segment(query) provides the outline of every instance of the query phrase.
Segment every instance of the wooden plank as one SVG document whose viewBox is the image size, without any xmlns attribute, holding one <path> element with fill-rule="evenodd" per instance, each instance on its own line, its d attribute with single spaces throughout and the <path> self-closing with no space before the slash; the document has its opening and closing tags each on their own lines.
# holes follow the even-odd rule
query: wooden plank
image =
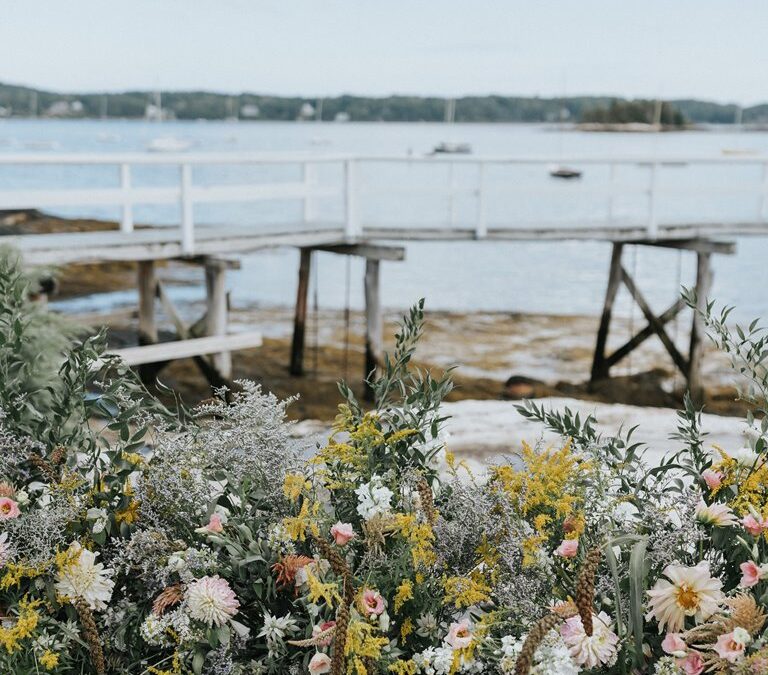
<svg viewBox="0 0 768 675">
<path fill-rule="evenodd" d="M 618 349 L 605 359 L 606 363 L 606 371 L 608 371 L 622 359 L 635 349 L 647 339 L 655 333 L 653 326 L 649 324 Z M 681 297 L 661 315 L 658 318 L 661 325 L 665 325 L 675 317 L 680 311 L 686 307 L 685 302 Z"/>
<path fill-rule="evenodd" d="M 612 315 L 612 309 L 621 281 L 621 259 L 624 245 L 616 242 L 613 246 L 609 271 L 609 275 L 603 309 L 597 335 L 596 344 L 591 373 L 592 382 L 608 377 L 610 367 L 605 360 L 605 352 Z"/>
<path fill-rule="evenodd" d="M 245 332 L 231 334 L 160 343 L 152 345 L 126 348 L 109 352 L 120 357 L 128 364 L 133 366 L 218 353 L 224 350 L 229 352 L 258 347 L 262 345 L 262 336 L 260 332 Z"/>
<path fill-rule="evenodd" d="M 403 261 L 405 258 L 405 248 L 397 246 L 389 246 L 370 244 L 342 244 L 331 246 L 320 246 L 315 248 L 318 250 L 343 255 L 350 255 L 364 257 L 371 260 Z"/>
<path fill-rule="evenodd" d="M 677 349 L 673 342 L 669 337 L 659 319 L 656 317 L 642 294 L 631 277 L 623 267 L 621 268 L 622 280 L 652 328 L 663 344 L 676 365 L 684 375 L 687 375 L 689 367 L 688 363 Z"/>
<path fill-rule="evenodd" d="M 211 336 L 221 336 L 227 334 L 228 314 L 226 287 L 226 265 L 210 259 L 205 266 L 205 277 L 207 310 L 206 317 L 206 335 Z M 232 378 L 232 364 L 230 352 L 223 351 L 213 355 L 213 366 L 226 381 Z"/>
<path fill-rule="evenodd" d="M 696 288 L 697 302 L 692 325 L 689 354 L 689 367 L 685 373 L 687 377 L 689 389 L 692 399 L 698 404 L 703 403 L 703 388 L 701 376 L 701 365 L 703 353 L 703 347 L 701 340 L 706 333 L 703 318 L 701 314 L 706 308 L 707 297 L 710 291 L 712 281 L 711 262 L 711 253 L 704 252 L 697 255 L 697 273 Z"/>
<path fill-rule="evenodd" d="M 383 362 L 384 347 L 383 342 L 383 319 L 380 295 L 380 261 L 375 259 L 367 259 L 364 280 L 365 310 L 366 329 L 365 336 L 365 368 L 364 377 L 366 398 L 372 399 L 372 392 L 366 381 Z"/>
<path fill-rule="evenodd" d="M 716 241 L 709 239 L 685 239 L 683 240 L 641 240 L 629 243 L 641 245 L 674 249 L 730 255 L 736 253 L 736 242 Z"/>
<path fill-rule="evenodd" d="M 292 375 L 299 376 L 303 375 L 303 366 L 307 308 L 307 301 L 312 258 L 312 250 L 308 248 L 301 248 L 300 255 L 299 272 L 292 344 L 290 366 L 289 370 Z"/>
</svg>

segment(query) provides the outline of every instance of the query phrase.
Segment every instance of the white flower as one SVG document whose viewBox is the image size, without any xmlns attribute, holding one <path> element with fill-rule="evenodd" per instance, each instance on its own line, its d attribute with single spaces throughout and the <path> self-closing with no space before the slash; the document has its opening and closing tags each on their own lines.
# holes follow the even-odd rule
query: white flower
<svg viewBox="0 0 768 675">
<path fill-rule="evenodd" d="M 671 564 L 664 569 L 663 574 L 668 579 L 659 579 L 651 590 L 647 591 L 650 601 L 646 619 L 656 618 L 659 624 L 659 632 L 665 631 L 674 633 L 682 631 L 687 616 L 693 616 L 696 623 L 707 620 L 718 608 L 723 597 L 721 581 L 711 577 L 708 563 L 702 562 L 693 567 Z"/>
<path fill-rule="evenodd" d="M 94 534 L 98 534 L 105 529 L 108 517 L 106 510 L 102 508 L 89 508 L 86 514 L 86 519 L 93 522 L 92 530 Z"/>
<path fill-rule="evenodd" d="M 29 494 L 25 491 L 20 489 L 16 492 L 15 499 L 19 505 L 26 505 L 29 501 Z"/>
<path fill-rule="evenodd" d="M 434 638 L 438 635 L 438 624 L 434 615 L 430 613 L 424 613 L 419 616 L 416 621 L 417 626 L 416 633 L 419 637 Z"/>
<path fill-rule="evenodd" d="M 70 598 L 82 597 L 93 611 L 99 611 L 104 610 L 111 599 L 114 586 L 114 581 L 110 578 L 114 573 L 112 569 L 105 569 L 102 563 L 96 563 L 96 558 L 99 554 L 83 548 L 76 542 L 70 545 L 69 552 L 72 560 L 61 567 L 57 575 L 56 591 L 62 596 Z"/>
<path fill-rule="evenodd" d="M 751 447 L 743 447 L 735 452 L 733 455 L 733 459 L 740 465 L 751 469 L 757 463 L 759 456 Z"/>
<path fill-rule="evenodd" d="M 391 500 L 394 494 L 390 489 L 383 485 L 381 477 L 374 474 L 371 478 L 370 482 L 362 485 L 355 490 L 358 500 L 357 512 L 366 521 L 371 519 L 376 516 L 389 513 L 391 506 Z"/>
<path fill-rule="evenodd" d="M 225 623 L 238 612 L 240 604 L 226 580 L 216 576 L 206 576 L 191 583 L 187 588 L 186 598 L 188 610 L 190 617 L 203 622 L 210 626 L 215 625 L 219 626 Z"/>
<path fill-rule="evenodd" d="M 593 615 L 593 631 L 590 637 L 586 633 L 579 615 L 569 618 L 561 628 L 561 635 L 565 644 L 568 648 L 571 658 L 580 666 L 587 668 L 595 668 L 601 665 L 609 665 L 615 660 L 619 638 L 611 629 L 611 621 L 607 614 L 602 612 L 598 615 Z"/>
<path fill-rule="evenodd" d="M 422 652 L 413 656 L 413 660 L 418 669 L 418 672 L 427 675 L 448 675 L 452 670 L 454 658 L 454 651 L 449 647 L 430 647 Z"/>
<path fill-rule="evenodd" d="M 695 511 L 695 517 L 700 523 L 717 527 L 726 527 L 738 525 L 738 520 L 730 507 L 725 504 L 719 503 L 715 503 L 708 505 L 702 500 L 700 500 Z"/>
<path fill-rule="evenodd" d="M 290 612 L 284 616 L 279 618 L 270 614 L 269 612 L 264 612 L 264 622 L 262 630 L 258 633 L 258 637 L 265 637 L 269 651 L 274 651 L 274 647 L 279 646 L 283 641 L 286 635 L 294 632 L 297 628 L 297 624 L 295 620 L 291 618 Z"/>
</svg>

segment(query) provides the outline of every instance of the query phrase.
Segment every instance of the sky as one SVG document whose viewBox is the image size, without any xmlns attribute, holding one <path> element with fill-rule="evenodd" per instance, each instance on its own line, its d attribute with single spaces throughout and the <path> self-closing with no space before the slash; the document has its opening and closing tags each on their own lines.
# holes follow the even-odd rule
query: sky
<svg viewBox="0 0 768 675">
<path fill-rule="evenodd" d="M 405 94 L 451 96 L 490 94 L 558 96 L 584 94 L 673 98 L 692 97 L 747 105 L 768 101 L 768 0 L 759 0 L 445 0 L 60 0 L 0 0 L 0 81 L 66 92 L 120 91 L 134 89 L 239 91 L 304 96 Z"/>
</svg>

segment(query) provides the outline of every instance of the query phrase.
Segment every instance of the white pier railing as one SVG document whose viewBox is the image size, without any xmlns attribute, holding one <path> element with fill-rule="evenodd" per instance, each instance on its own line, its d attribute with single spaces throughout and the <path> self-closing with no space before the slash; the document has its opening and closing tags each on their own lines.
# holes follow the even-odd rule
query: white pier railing
<svg viewBox="0 0 768 675">
<path fill-rule="evenodd" d="M 292 154 L 181 153 L 177 154 L 29 154 L 0 154 L 0 210 L 111 207 L 120 210 L 120 230 L 128 237 L 134 230 L 135 208 L 146 205 L 174 205 L 178 212 L 178 237 L 183 255 L 194 255 L 196 230 L 203 225 L 197 214 L 198 206 L 269 202 L 297 202 L 296 223 L 308 229 L 330 223 L 343 230 L 348 241 L 362 238 L 369 229 L 378 236 L 428 228 L 435 238 L 455 238 L 460 231 L 480 240 L 496 232 L 530 226 L 543 231 L 588 225 L 599 228 L 642 227 L 650 240 L 658 237 L 660 225 L 705 222 L 721 223 L 724 235 L 739 222 L 768 232 L 768 156 L 655 157 L 625 156 L 540 157 L 442 156 L 435 157 Z M 158 167 L 175 172 L 176 179 L 136 182 L 136 173 Z M 564 180 L 548 176 L 552 165 L 563 165 L 583 171 L 582 179 Z M 235 224 L 258 229 L 266 225 L 255 208 L 251 218 Z M 80 180 L 72 180 L 72 171 L 84 173 Z"/>
</svg>

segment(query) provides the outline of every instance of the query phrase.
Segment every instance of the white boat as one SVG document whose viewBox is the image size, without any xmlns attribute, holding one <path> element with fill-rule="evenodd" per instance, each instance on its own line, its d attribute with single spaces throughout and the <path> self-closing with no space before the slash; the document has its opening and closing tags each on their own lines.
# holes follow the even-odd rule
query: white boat
<svg viewBox="0 0 768 675">
<path fill-rule="evenodd" d="M 432 154 L 470 154 L 472 151 L 471 144 L 464 142 L 445 141 L 440 143 L 433 148 Z M 444 122 L 449 125 L 453 125 L 455 121 L 455 107 L 456 103 L 455 99 L 446 99 Z"/>
<path fill-rule="evenodd" d="M 549 167 L 549 175 L 554 178 L 566 179 L 567 180 L 581 178 L 583 172 L 574 168 L 563 165 L 558 165 Z"/>
<path fill-rule="evenodd" d="M 171 136 L 166 136 L 153 139 L 146 146 L 147 151 L 152 152 L 182 152 L 187 150 L 193 145 L 190 141 Z"/>
</svg>

